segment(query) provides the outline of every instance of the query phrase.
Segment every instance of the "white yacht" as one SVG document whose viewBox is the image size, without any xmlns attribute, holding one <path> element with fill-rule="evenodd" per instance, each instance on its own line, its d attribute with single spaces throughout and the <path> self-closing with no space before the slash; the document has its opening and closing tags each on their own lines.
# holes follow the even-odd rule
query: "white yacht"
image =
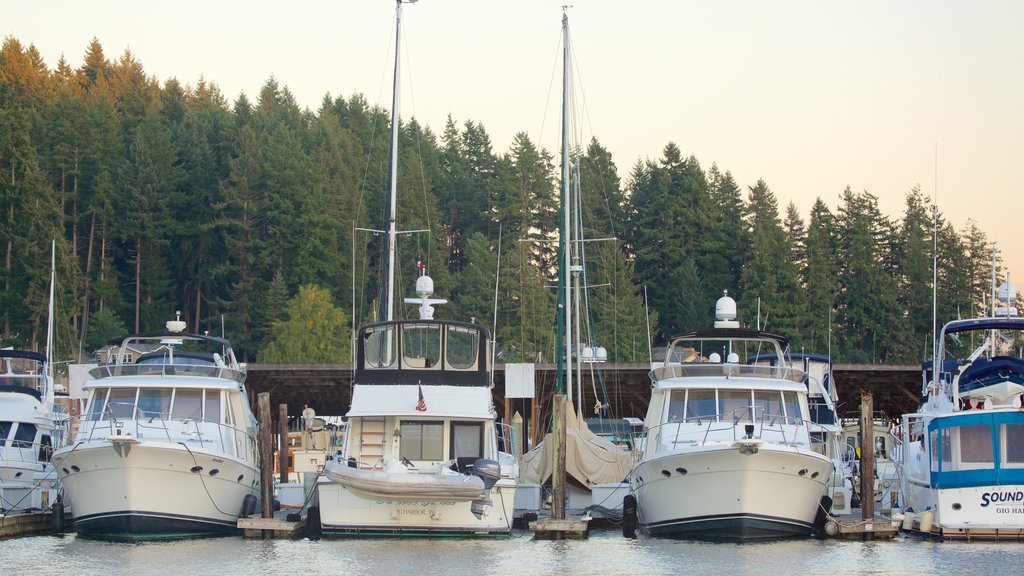
<svg viewBox="0 0 1024 576">
<path fill-rule="evenodd" d="M 944 326 L 937 341 L 937 362 L 926 362 L 922 405 L 916 413 L 903 415 L 901 427 L 893 437 L 901 442 L 896 448 L 901 475 L 906 517 L 904 527 L 916 526 L 920 531 L 944 538 L 981 539 L 1024 539 L 1024 361 L 1020 353 L 1021 340 L 1024 336 L 1024 318 L 1018 316 L 1013 304 L 1016 290 L 1005 283 L 998 292 L 1004 306 L 991 317 L 951 321 Z"/>
<path fill-rule="evenodd" d="M 55 502 L 59 491 L 58 479 L 50 462 L 54 448 L 64 444 L 67 413 L 54 404 L 53 387 L 46 355 L 30 351 L 3 349 L 0 353 L 0 514 L 7 515 L 16 513 L 45 511 Z"/>
<path fill-rule="evenodd" d="M 758 330 L 740 328 L 735 319 L 736 303 L 725 295 L 716 304 L 716 326 L 672 339 L 664 364 L 652 370 L 653 388 L 638 460 L 628 477 L 641 531 L 656 536 L 743 539 L 812 534 L 815 523 L 824 519 L 825 490 L 833 471 L 833 460 L 813 448 L 805 374 L 785 361 L 786 338 Z M 767 354 L 780 359 L 773 365 L 754 364 L 752 358 L 764 359 Z"/>
<path fill-rule="evenodd" d="M 88 394 L 87 408 L 74 424 L 76 430 L 72 444 L 55 452 L 52 460 L 73 503 L 72 514 L 78 534 L 117 540 L 137 540 L 194 537 L 235 532 L 239 516 L 256 510 L 259 492 L 259 474 L 256 444 L 256 421 L 250 409 L 244 385 L 245 371 L 236 359 L 227 339 L 183 333 L 185 322 L 170 321 L 166 332 L 128 336 L 120 342 L 115 362 L 95 367 L 83 388 Z M 132 355 L 141 352 L 137 359 L 131 362 Z"/>
<path fill-rule="evenodd" d="M 322 531 L 326 534 L 384 535 L 508 535 L 511 531 L 518 467 L 512 454 L 501 452 L 492 395 L 491 344 L 489 331 L 478 325 L 432 319 L 432 313 L 421 313 L 421 319 L 378 323 L 362 327 L 359 332 L 355 376 L 344 446 L 336 458 L 328 462 L 317 488 Z M 423 302 L 439 303 L 430 299 L 433 284 L 425 274 L 417 280 L 417 291 Z"/>
</svg>

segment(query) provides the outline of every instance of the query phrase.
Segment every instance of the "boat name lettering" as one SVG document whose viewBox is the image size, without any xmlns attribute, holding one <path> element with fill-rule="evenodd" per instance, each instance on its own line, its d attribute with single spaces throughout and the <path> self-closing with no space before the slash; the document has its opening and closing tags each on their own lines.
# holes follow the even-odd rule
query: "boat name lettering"
<svg viewBox="0 0 1024 576">
<path fill-rule="evenodd" d="M 450 506 L 455 505 L 456 501 L 428 501 L 406 500 L 398 500 L 394 501 L 390 500 L 378 500 L 375 504 L 382 505 L 413 506 L 419 505 L 424 508 L 434 506 Z"/>
<path fill-rule="evenodd" d="M 1014 502 L 1024 502 L 1024 491 L 995 491 L 988 493 L 983 493 L 981 499 L 981 507 L 987 507 L 991 503 Z"/>
<path fill-rule="evenodd" d="M 1024 515 L 1024 508 L 997 507 L 999 508 L 995 508 L 995 514 L 1020 514 Z"/>
</svg>

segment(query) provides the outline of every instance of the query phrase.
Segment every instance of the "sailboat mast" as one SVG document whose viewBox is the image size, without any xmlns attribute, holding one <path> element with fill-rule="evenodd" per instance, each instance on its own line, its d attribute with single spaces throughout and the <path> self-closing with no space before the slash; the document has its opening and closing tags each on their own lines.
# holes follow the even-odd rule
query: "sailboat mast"
<svg viewBox="0 0 1024 576">
<path fill-rule="evenodd" d="M 385 214 L 387 225 L 387 277 L 381 289 L 380 314 L 382 320 L 389 321 L 394 319 L 394 300 L 395 258 L 397 235 L 396 227 L 398 151 L 400 91 L 400 40 L 402 0 L 396 0 L 395 62 L 394 67 L 393 90 L 393 99 L 391 113 L 391 133 L 389 167 L 389 198 Z"/>
<path fill-rule="evenodd" d="M 43 384 L 46 388 L 43 392 L 43 405 L 49 408 L 53 405 L 54 395 L 54 345 L 54 306 L 55 284 L 55 239 L 51 245 L 51 274 L 49 292 L 48 317 L 45 356 L 46 354 L 46 363 L 43 376 Z"/>
<path fill-rule="evenodd" d="M 570 224 L 570 170 L 568 116 L 569 112 L 569 42 L 567 14 L 563 13 L 562 23 L 563 45 L 562 131 L 561 171 L 563 219 L 559 245 L 561 256 L 559 279 L 560 279 L 562 313 L 559 317 L 559 334 L 564 336 L 564 362 L 559 362 L 556 375 L 556 386 L 559 393 L 567 389 L 571 401 L 573 388 L 572 381 L 571 356 L 572 346 L 571 325 L 571 297 L 570 250 L 569 243 L 571 231 Z M 563 369 L 564 371 L 564 389 L 563 386 Z"/>
</svg>

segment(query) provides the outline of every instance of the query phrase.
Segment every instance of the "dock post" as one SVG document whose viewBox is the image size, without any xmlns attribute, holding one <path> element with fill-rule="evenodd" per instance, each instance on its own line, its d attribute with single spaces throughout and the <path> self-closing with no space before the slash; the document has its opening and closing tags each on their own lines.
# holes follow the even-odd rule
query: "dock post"
<svg viewBox="0 0 1024 576">
<path fill-rule="evenodd" d="M 860 466 L 860 499 L 863 520 L 874 519 L 874 482 L 875 478 L 873 422 L 873 397 L 870 391 L 862 389 L 861 394 L 860 419 L 861 443 Z"/>
<path fill-rule="evenodd" d="M 523 418 L 517 410 L 511 420 L 511 424 L 513 440 L 512 441 L 514 451 L 513 454 L 515 457 L 517 462 L 521 462 L 524 450 L 523 448 L 524 440 L 523 428 L 524 428 Z"/>
<path fill-rule="evenodd" d="M 272 428 L 270 404 L 270 393 L 258 393 L 257 399 L 258 409 L 259 443 L 261 486 L 261 498 L 262 502 L 261 517 L 266 518 L 273 518 L 273 508 L 272 504 L 273 494 L 273 459 Z"/>
<path fill-rule="evenodd" d="M 279 456 L 278 460 L 279 474 L 279 481 L 283 484 L 289 482 L 289 475 L 288 466 L 289 462 L 288 439 L 288 405 L 283 403 L 279 405 L 278 425 L 279 443 Z"/>
<path fill-rule="evenodd" d="M 566 496 L 565 492 L 566 454 L 566 395 L 557 393 L 553 398 L 553 435 L 555 443 L 553 472 L 552 477 L 552 519 L 560 520 L 565 519 Z"/>
</svg>

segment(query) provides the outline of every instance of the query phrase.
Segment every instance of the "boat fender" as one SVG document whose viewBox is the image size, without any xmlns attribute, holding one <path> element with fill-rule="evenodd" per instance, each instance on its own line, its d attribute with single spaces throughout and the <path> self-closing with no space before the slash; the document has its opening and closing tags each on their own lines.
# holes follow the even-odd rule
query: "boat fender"
<svg viewBox="0 0 1024 576">
<path fill-rule="evenodd" d="M 829 512 L 831 509 L 833 502 L 832 498 L 825 494 L 820 500 L 819 505 L 814 522 L 814 528 L 817 533 L 827 532 L 827 523 L 829 520 Z"/>
<path fill-rule="evenodd" d="M 637 504 L 635 496 L 630 494 L 623 497 L 623 519 L 622 524 L 623 536 L 627 538 L 636 538 L 636 531 L 638 522 L 637 511 Z"/>
<path fill-rule="evenodd" d="M 320 540 L 322 533 L 322 527 L 319 506 L 312 506 L 308 509 L 307 516 L 307 536 L 312 540 Z"/>
<path fill-rule="evenodd" d="M 250 517 L 255 513 L 258 505 L 258 498 L 253 494 L 249 494 L 244 497 L 240 517 Z"/>
<path fill-rule="evenodd" d="M 51 529 L 54 534 L 59 534 L 64 532 L 64 506 L 62 502 L 58 500 L 58 501 L 54 503 L 51 509 Z"/>
<path fill-rule="evenodd" d="M 839 525 L 837 521 L 833 520 L 829 520 L 825 523 L 824 530 L 825 534 L 831 537 L 838 535 L 839 531 Z"/>
</svg>

